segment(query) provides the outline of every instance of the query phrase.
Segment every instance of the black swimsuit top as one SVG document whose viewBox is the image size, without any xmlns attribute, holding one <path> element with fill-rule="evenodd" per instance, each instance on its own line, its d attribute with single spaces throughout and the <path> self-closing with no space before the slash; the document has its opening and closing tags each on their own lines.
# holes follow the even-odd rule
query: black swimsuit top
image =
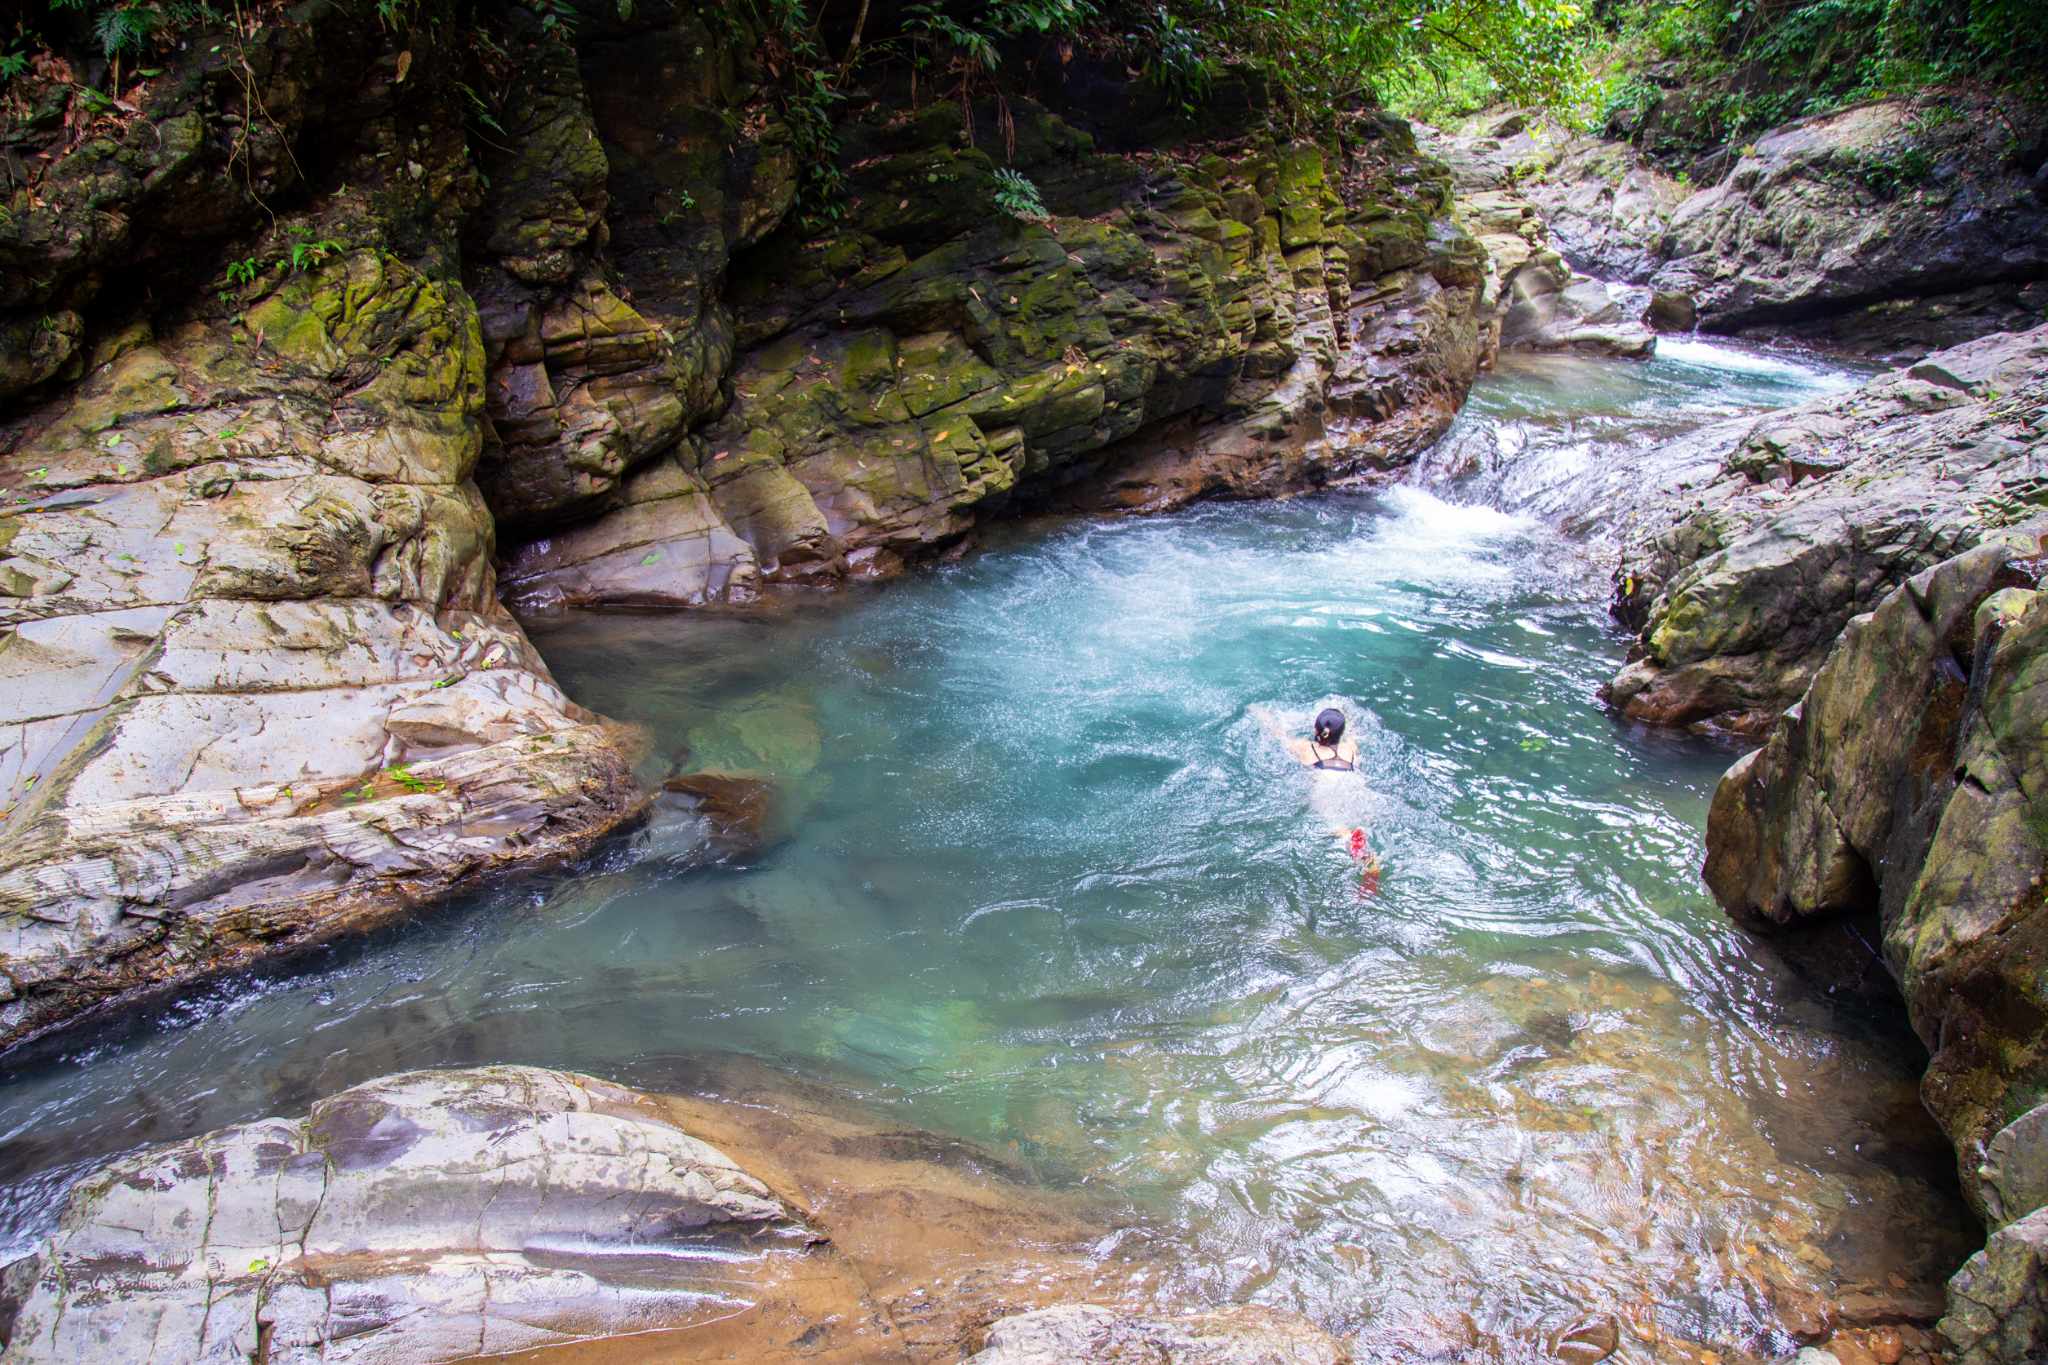
<svg viewBox="0 0 2048 1365">
<path fill-rule="evenodd" d="M 1347 772 L 1355 771 L 1355 764 L 1342 758 L 1333 747 L 1331 759 L 1325 760 L 1318 754 L 1316 762 L 1311 765 L 1313 769 L 1330 771 Z M 1311 751 L 1316 754 L 1319 747 L 1311 740 Z"/>
</svg>

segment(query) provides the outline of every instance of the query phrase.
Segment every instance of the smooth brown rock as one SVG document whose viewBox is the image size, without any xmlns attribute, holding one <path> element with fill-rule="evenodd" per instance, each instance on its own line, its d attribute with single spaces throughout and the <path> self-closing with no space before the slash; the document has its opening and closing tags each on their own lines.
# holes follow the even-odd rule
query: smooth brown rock
<svg viewBox="0 0 2048 1365">
<path fill-rule="evenodd" d="M 1070 1305 L 1004 1319 L 991 1327 L 985 1347 L 969 1359 L 971 1365 L 1067 1365 L 1081 1360 L 1107 1365 L 1348 1365 L 1350 1354 L 1335 1340 L 1298 1317 L 1266 1308 L 1236 1307 L 1182 1317 L 1129 1313 L 1105 1307 Z"/>
</svg>

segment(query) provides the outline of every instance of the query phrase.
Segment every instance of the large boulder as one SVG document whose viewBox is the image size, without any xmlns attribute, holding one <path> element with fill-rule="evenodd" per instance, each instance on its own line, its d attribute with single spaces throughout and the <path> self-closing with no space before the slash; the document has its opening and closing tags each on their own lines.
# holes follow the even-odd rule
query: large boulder
<svg viewBox="0 0 2048 1365">
<path fill-rule="evenodd" d="M 1608 697 L 1621 711 L 1644 720 L 1761 733 L 1801 695 L 1849 618 L 1870 610 L 1903 581 L 2031 514 L 2040 501 L 2044 475 L 2042 405 L 2048 403 L 2048 327 L 1970 342 L 1848 391 L 1766 416 L 1713 425 L 1673 443 L 1653 464 L 1674 469 L 1719 466 L 1705 486 L 1671 488 L 1623 532 L 1626 543 L 1617 577 L 1617 615 L 1639 633 L 1628 664 L 1609 685 Z"/>
<path fill-rule="evenodd" d="M 2048 1129 L 2048 943 L 2048 799 L 2048 599 L 2035 586 L 2048 566 L 2048 521 L 2005 532 L 1912 578 L 1847 627 L 1797 707 L 1777 722 L 1764 746 L 1733 766 L 1715 792 L 1708 823 L 1707 882 L 1726 910 L 1745 923 L 1768 928 L 1836 912 L 1877 912 L 1887 961 L 1930 1057 L 1922 1098 L 1957 1146 L 1965 1193 L 1990 1225 L 1991 1242 L 1954 1277 L 1942 1330 L 1969 1365 L 2018 1365 L 2048 1349 L 2048 1302 L 2041 1293 L 2048 1175 L 2042 1156 Z"/>
<path fill-rule="evenodd" d="M 128 334 L 79 385 L 0 432 L 0 466 L 15 499 L 0 528 L 0 671 L 12 682 L 0 704 L 0 1043 L 11 1042 L 105 999 L 316 939 L 500 865 L 575 852 L 631 813 L 639 800 L 617 740 L 564 696 L 494 594 L 492 520 L 469 477 L 479 451 L 483 369 L 475 312 L 464 293 L 368 246 L 252 290 L 239 314 Z"/>
<path fill-rule="evenodd" d="M 1689 198 L 1672 212 L 1654 285 L 1694 297 L 1704 329 L 1787 334 L 1897 362 L 1989 332 L 2037 322 L 2048 302 L 2048 203 L 2036 174 L 2043 142 L 2042 114 L 2024 102 L 1949 92 L 1921 99 L 1870 102 L 1788 123 L 1746 146 L 1720 183 Z"/>
<path fill-rule="evenodd" d="M 1128 1206 L 1059 1189 L 990 1153 L 848 1102 L 843 1085 L 807 1082 L 741 1057 L 693 1052 L 644 1058 L 661 1091 L 632 1090 L 588 1076 L 512 1065 L 409 1073 L 374 1079 L 316 1102 L 304 1116 L 262 1118 L 122 1157 L 77 1181 L 44 1226 L 39 1255 L 0 1269 L 0 1362 L 115 1360 L 151 1365 L 249 1361 L 448 1361 L 585 1343 L 599 1358 L 741 1360 L 769 1365 L 963 1359 L 978 1348 L 988 1323 L 1159 1275 L 1162 1240 L 1130 1233 Z"/>
<path fill-rule="evenodd" d="M 75 361 L 0 415 L 0 842 L 0 1047 L 104 1003 L 361 927 L 483 872 L 577 854 L 641 806 L 622 737 L 566 698 L 496 595 L 494 518 L 474 479 L 487 439 L 489 358 L 475 300 L 458 275 L 465 216 L 482 194 L 440 51 L 422 34 L 403 72 L 389 42 L 312 5 L 248 35 L 255 77 L 275 81 L 278 118 L 251 136 L 253 186 L 319 183 L 252 233 L 243 180 L 215 163 L 233 141 L 232 74 L 198 43 L 144 94 L 118 147 L 79 145 L 48 169 L 43 207 L 0 224 L 0 258 L 35 262 L 28 302 L 84 308 Z M 176 223 L 174 257 L 138 243 L 129 215 L 183 213 L 163 199 L 195 167 L 214 166 L 215 211 Z M 106 282 L 131 265 L 116 249 L 141 251 L 151 288 L 124 295 Z M 155 160 L 189 134 L 192 165 Z M 75 189 L 95 164 L 104 168 L 97 199 Z M 571 206 L 590 193 L 585 175 L 559 197 Z"/>
<path fill-rule="evenodd" d="M 88 1360 L 174 1362 L 449 1361 L 688 1321 L 732 1278 L 723 1264 L 778 1244 L 800 1248 L 812 1235 L 764 1186 L 637 1093 L 593 1078 L 522 1067 L 407 1073 L 368 1083 L 319 1101 L 303 1118 L 258 1120 L 121 1159 L 73 1187 L 2 1357 L 9 1364 Z"/>
<path fill-rule="evenodd" d="M 1570 351 L 1634 358 L 1649 357 L 1656 345 L 1652 317 L 1659 302 L 1649 289 L 1626 282 L 1625 274 L 1597 278 L 1581 273 L 1580 261 L 1570 255 L 1551 211 L 1555 200 L 1537 195 L 1542 168 L 1557 152 L 1556 140 L 1542 136 L 1541 124 L 1518 113 L 1475 122 L 1466 130 L 1448 133 L 1425 129 L 1421 144 L 1452 167 L 1459 220 L 1477 237 L 1487 260 L 1486 300 L 1497 317 L 1497 344 L 1500 351 Z"/>
</svg>

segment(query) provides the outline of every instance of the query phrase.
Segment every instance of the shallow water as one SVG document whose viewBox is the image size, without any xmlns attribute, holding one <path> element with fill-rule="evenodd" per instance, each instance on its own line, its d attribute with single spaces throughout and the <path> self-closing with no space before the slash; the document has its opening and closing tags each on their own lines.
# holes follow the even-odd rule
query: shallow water
<svg viewBox="0 0 2048 1365">
<path fill-rule="evenodd" d="M 535 633 L 577 698 L 649 729 L 649 778 L 694 768 L 768 773 L 781 783 L 786 839 L 745 857 L 715 857 L 680 802 L 579 875 L 523 882 L 270 979 L 227 983 L 165 1012 L 17 1056 L 0 1093 L 0 1230 L 19 1245 L 47 1221 L 61 1180 L 106 1153 L 275 1111 L 393 1068 L 500 1060 L 565 1066 L 657 1086 L 691 1053 L 734 1050 L 839 1086 L 917 1126 L 976 1140 L 1048 1182 L 1101 1189 L 1173 1248 L 1166 1297 L 1280 1303 L 1369 1342 L 1477 1329 L 1523 1344 L 1589 1310 L 1630 1323 L 1620 1359 L 1682 1359 L 1683 1341 L 1786 1350 L 1785 1304 L 1863 1284 L 1938 1282 L 1968 1248 L 1942 1145 L 1914 1102 L 1919 1056 L 1886 1009 L 1828 995 L 1727 925 L 1697 885 L 1705 802 L 1729 752 L 1617 725 L 1593 699 L 1622 652 L 1582 553 L 1537 518 L 1483 504 L 1560 485 L 1557 468 L 1708 417 L 1795 400 L 1837 380 L 1797 364 L 1746 368 L 1710 349 L 1645 365 L 1514 366 L 1483 384 L 1464 422 L 1533 432 L 1480 478 L 1137 520 L 1019 526 L 958 564 L 771 619 L 586 615 Z M 1303 772 L 1262 728 L 1262 707 L 1297 729 L 1323 704 L 1347 711 L 1363 752 L 1361 777 Z M 1333 828 L 1366 825 L 1388 871 L 1369 894 Z M 1611 433 L 1587 447 L 1560 408 Z"/>
</svg>

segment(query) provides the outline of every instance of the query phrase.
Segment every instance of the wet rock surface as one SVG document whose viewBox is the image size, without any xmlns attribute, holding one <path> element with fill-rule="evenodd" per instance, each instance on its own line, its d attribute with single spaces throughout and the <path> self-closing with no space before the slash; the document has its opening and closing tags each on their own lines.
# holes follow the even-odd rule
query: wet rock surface
<svg viewBox="0 0 2048 1365">
<path fill-rule="evenodd" d="M 1990 332 L 2036 323 L 2048 298 L 2048 203 L 2039 194 L 2026 148 L 2040 146 L 2039 113 L 2015 102 L 1993 109 L 1987 98 L 1945 95 L 1920 101 L 1882 100 L 1794 121 L 1745 146 L 1725 177 L 1672 210 L 1654 285 L 1692 295 L 1703 327 L 1718 332 L 1787 334 L 1896 362 Z"/>
<path fill-rule="evenodd" d="M 1453 168 L 1460 218 L 1479 240 L 1488 257 L 1488 295 L 1499 316 L 1498 346 L 1501 351 L 1574 351 L 1639 359 L 1653 353 L 1656 297 L 1647 288 L 1631 283 L 1627 263 L 1608 260 L 1605 252 L 1594 252 L 1589 266 L 1568 255 L 1567 226 L 1588 233 L 1588 217 L 1562 217 L 1564 206 L 1554 195 L 1538 196 L 1532 172 L 1552 151 L 1525 116 L 1511 113 L 1463 133 L 1428 133 L 1423 144 Z M 1610 205 L 1602 240 L 1653 225 L 1616 218 L 1639 210 Z M 1614 272 L 1599 279 L 1579 272 L 1604 268 Z"/>
<path fill-rule="evenodd" d="M 985 1348 L 969 1358 L 970 1365 L 1058 1365 L 1081 1360 L 1117 1365 L 1348 1365 L 1351 1354 L 1332 1338 L 1301 1318 L 1269 1309 L 1245 1307 L 1182 1317 L 1137 1316 L 1095 1306 L 1071 1305 L 1008 1318 L 991 1327 Z"/>
<path fill-rule="evenodd" d="M 663 1116 L 644 1096 L 591 1078 L 514 1066 L 463 1072 L 413 1072 L 362 1085 L 317 1103 L 302 1120 L 262 1120 L 119 1161 L 75 1187 L 3 1357 L 10 1362 L 104 1359 L 173 1361 L 359 1359 L 443 1360 L 513 1350 L 634 1328 L 700 1310 L 707 1288 L 679 1268 L 803 1246 L 814 1237 L 761 1183 Z"/>
<path fill-rule="evenodd" d="M 78 1183 L 39 1262 L 2 1360 L 120 1359 L 140 1361 L 455 1360 L 479 1356 L 607 1361 L 730 1358 L 771 1362 L 959 1359 L 987 1321 L 1034 1309 L 1051 1297 L 1139 1291 L 1150 1269 L 1122 1254 L 1085 1254 L 1100 1232 L 1074 1200 L 1019 1184 L 1017 1173 L 962 1143 L 890 1127 L 749 1062 L 707 1060 L 677 1079 L 714 1097 L 655 1096 L 577 1074 L 511 1066 L 402 1073 L 322 1099 L 301 1119 L 264 1119 L 126 1157 Z"/>
<path fill-rule="evenodd" d="M 1679 475 L 1717 462 L 1719 471 L 1702 487 L 1674 486 L 1649 470 L 1617 575 L 1617 616 L 1640 633 L 1629 663 L 1608 687 L 1610 701 L 1630 716 L 1670 724 L 1701 724 L 1759 734 L 1800 696 L 1849 618 L 1873 608 L 1897 585 L 1995 531 L 2030 517 L 2048 490 L 2048 327 L 1968 343 L 1850 391 L 1769 415 L 1706 427 L 1657 452 L 1656 465 Z"/>
<path fill-rule="evenodd" d="M 1991 1241 L 1953 1279 L 1942 1329 L 1960 1361 L 1999 1362 L 2036 1359 L 2048 1343 L 2041 1289 L 2044 1182 L 2037 1148 L 2048 1108 L 2038 1103 L 2048 1076 L 2038 1021 L 2048 1006 L 2040 982 L 2048 931 L 2040 890 L 2048 855 L 2040 837 L 2041 681 L 2048 656 L 2048 619 L 2035 588 L 2048 546 L 2048 524 L 2008 531 L 1915 577 L 1847 628 L 1798 706 L 1775 726 L 1765 746 L 1733 766 L 1716 793 L 1708 828 L 1707 882 L 1729 912 L 1752 923 L 1781 924 L 1841 910 L 1877 908 L 1886 959 L 1931 1056 L 1922 1097 L 1957 1145 L 1965 1193 L 1988 1220 Z"/>
</svg>

